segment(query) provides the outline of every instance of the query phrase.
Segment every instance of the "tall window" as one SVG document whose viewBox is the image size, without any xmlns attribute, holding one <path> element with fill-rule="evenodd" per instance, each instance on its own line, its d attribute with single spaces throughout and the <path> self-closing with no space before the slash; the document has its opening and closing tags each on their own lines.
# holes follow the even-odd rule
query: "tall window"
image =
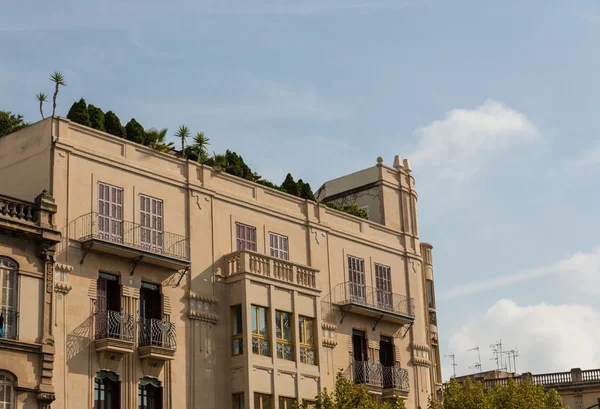
<svg viewBox="0 0 600 409">
<path fill-rule="evenodd" d="M 155 251 L 159 251 L 163 249 L 163 204 L 162 200 L 143 195 L 140 195 L 140 244 L 144 247 Z"/>
<path fill-rule="evenodd" d="M 277 357 L 280 359 L 284 359 L 292 361 L 294 360 L 294 352 L 292 339 L 291 322 L 290 313 L 280 311 L 276 311 L 276 329 L 277 347 Z"/>
<path fill-rule="evenodd" d="M 12 409 L 16 408 L 14 400 L 14 385 L 15 381 L 13 377 L 9 374 L 5 372 L 0 372 L 0 409 Z"/>
<path fill-rule="evenodd" d="M 279 397 L 279 409 L 293 409 L 295 400 L 294 398 L 284 397 Z"/>
<path fill-rule="evenodd" d="M 245 225 L 240 223 L 236 223 L 237 250 L 249 250 L 256 251 L 256 228 L 251 226 Z"/>
<path fill-rule="evenodd" d="M 239 355 L 243 353 L 243 330 L 242 309 L 242 305 L 231 306 L 231 320 L 232 324 L 231 328 L 232 338 L 232 355 Z"/>
<path fill-rule="evenodd" d="M 439 363 L 439 349 L 438 345 L 433 344 L 432 346 L 431 353 L 431 359 L 433 366 L 433 372 L 434 382 L 436 383 L 440 383 L 442 382 L 441 373 L 441 369 Z"/>
<path fill-rule="evenodd" d="M 117 242 L 122 242 L 123 238 L 123 189 L 99 182 L 98 185 L 98 236 L 102 239 Z"/>
<path fill-rule="evenodd" d="M 352 301 L 357 302 L 366 302 L 366 297 L 364 260 L 353 256 L 348 256 L 348 264 L 349 290 L 349 294 Z"/>
<path fill-rule="evenodd" d="M 17 321 L 18 317 L 17 304 L 17 275 L 18 267 L 16 263 L 9 258 L 0 257 L 0 338 L 18 339 L 18 328 Z"/>
<path fill-rule="evenodd" d="M 285 260 L 289 260 L 288 241 L 288 237 L 274 233 L 270 232 L 269 234 L 270 248 L 270 254 L 271 256 Z"/>
<path fill-rule="evenodd" d="M 140 380 L 138 392 L 138 409 L 162 409 L 162 388 L 159 381 L 155 379 L 151 378 L 142 378 Z"/>
<path fill-rule="evenodd" d="M 254 395 L 254 408 L 257 409 L 271 409 L 271 397 L 272 396 L 264 394 L 256 393 Z"/>
<path fill-rule="evenodd" d="M 379 308 L 388 309 L 392 309 L 393 303 L 391 288 L 391 272 L 390 267 L 378 264 L 375 264 L 375 273 L 377 296 L 377 303 Z"/>
<path fill-rule="evenodd" d="M 254 354 L 266 356 L 270 356 L 269 337 L 267 317 L 267 308 L 253 305 L 251 307 L 252 329 L 252 349 Z"/>
<path fill-rule="evenodd" d="M 435 308 L 434 292 L 433 285 L 433 281 L 431 280 L 426 280 L 427 304 L 428 303 L 428 308 Z"/>
<path fill-rule="evenodd" d="M 120 408 L 120 382 L 119 382 L 116 374 L 112 372 L 101 371 L 96 374 L 94 381 L 94 409 L 116 409 Z"/>
<path fill-rule="evenodd" d="M 299 330 L 300 352 L 300 360 L 302 363 L 314 365 L 316 364 L 315 344 L 314 335 L 314 319 L 309 317 L 299 316 Z"/>
<path fill-rule="evenodd" d="M 232 407 L 234 409 L 245 409 L 244 403 L 244 393 L 236 393 L 232 395 L 232 398 L 233 402 Z"/>
</svg>

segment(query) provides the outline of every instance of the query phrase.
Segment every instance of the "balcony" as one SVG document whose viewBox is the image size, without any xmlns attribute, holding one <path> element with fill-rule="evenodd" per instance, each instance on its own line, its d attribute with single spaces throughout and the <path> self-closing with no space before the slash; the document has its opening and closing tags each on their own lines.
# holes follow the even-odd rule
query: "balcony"
<svg viewBox="0 0 600 409">
<path fill-rule="evenodd" d="M 151 318 L 139 318 L 139 355 L 140 359 L 152 358 L 164 361 L 173 359 L 176 348 L 176 333 L 174 323 Z"/>
<path fill-rule="evenodd" d="M 338 285 L 332 291 L 331 298 L 333 303 L 339 306 L 342 311 L 342 318 L 340 323 L 342 323 L 347 313 L 351 312 L 357 314 L 369 317 L 375 319 L 375 327 L 379 321 L 385 321 L 400 325 L 405 325 L 412 324 L 415 318 L 414 309 L 414 299 L 402 295 L 389 292 L 367 286 L 363 286 L 350 282 L 346 282 Z"/>
<path fill-rule="evenodd" d="M 398 365 L 391 367 L 382 367 L 383 381 L 384 394 L 384 398 L 388 396 L 385 395 L 390 395 L 390 397 L 395 395 L 408 394 L 410 389 L 410 385 L 408 373 L 407 369 L 399 367 Z"/>
<path fill-rule="evenodd" d="M 135 320 L 133 316 L 114 311 L 101 311 L 96 314 L 95 319 L 95 346 L 97 352 L 109 352 L 132 353 L 134 349 L 135 339 Z"/>
<path fill-rule="evenodd" d="M 159 232 L 129 221 L 117 220 L 111 220 L 94 212 L 81 216 L 68 225 L 68 236 L 81 242 L 84 253 L 81 264 L 90 249 L 97 251 L 132 259 L 135 265 L 141 261 L 151 264 L 177 270 L 189 267 L 190 263 L 190 253 L 189 238 L 177 234 L 166 232 Z"/>
<path fill-rule="evenodd" d="M 255 252 L 247 250 L 240 250 L 225 256 L 227 265 L 226 276 L 231 277 L 243 273 L 249 273 L 277 280 L 283 282 L 300 286 L 306 288 L 316 290 L 316 274 L 319 270 Z"/>
<path fill-rule="evenodd" d="M 1 338 L 7 339 L 18 340 L 19 338 L 18 330 L 19 322 L 19 312 L 5 307 L 0 308 L 0 312 L 3 316 L 4 324 L 3 332 L 0 336 L 0 340 Z"/>
<path fill-rule="evenodd" d="M 346 374 L 355 384 L 362 384 L 372 391 L 383 392 L 384 397 L 408 393 L 410 389 L 409 379 L 407 370 L 398 366 L 391 367 L 387 367 L 378 362 L 360 361 L 353 360 Z"/>
</svg>

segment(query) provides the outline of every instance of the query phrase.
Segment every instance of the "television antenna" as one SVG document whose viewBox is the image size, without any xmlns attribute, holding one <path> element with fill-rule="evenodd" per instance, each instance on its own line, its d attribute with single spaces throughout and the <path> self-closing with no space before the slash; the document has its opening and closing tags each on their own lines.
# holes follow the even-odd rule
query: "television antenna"
<svg viewBox="0 0 600 409">
<path fill-rule="evenodd" d="M 456 368 L 457 364 L 455 362 L 455 354 L 448 354 L 443 356 L 449 358 L 452 360 L 453 374 L 454 379 L 456 376 Z"/>
<path fill-rule="evenodd" d="M 473 348 L 468 350 L 469 351 L 477 351 L 478 359 L 478 361 L 473 365 L 468 368 L 470 369 L 474 369 L 472 368 L 478 369 L 481 374 L 482 370 L 482 366 L 481 361 L 480 350 L 479 346 L 477 346 Z"/>
<path fill-rule="evenodd" d="M 504 366 L 503 359 L 503 352 L 502 341 L 500 340 L 495 344 L 491 344 L 490 347 L 494 356 L 495 357 L 490 359 L 492 360 L 496 360 L 497 370 L 506 370 L 506 367 Z"/>
</svg>

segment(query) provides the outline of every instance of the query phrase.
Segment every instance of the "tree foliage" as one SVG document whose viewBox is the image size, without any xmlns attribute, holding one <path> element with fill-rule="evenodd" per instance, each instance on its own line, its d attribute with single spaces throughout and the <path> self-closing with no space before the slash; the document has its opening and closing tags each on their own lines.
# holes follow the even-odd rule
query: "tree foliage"
<svg viewBox="0 0 600 409">
<path fill-rule="evenodd" d="M 67 115 L 68 119 L 79 124 L 90 127 L 91 125 L 90 117 L 86 101 L 82 98 L 78 101 L 73 103 Z"/>
<path fill-rule="evenodd" d="M 88 110 L 90 121 L 90 126 L 95 129 L 102 131 L 106 131 L 105 124 L 105 115 L 101 109 L 91 104 L 88 105 Z"/>
<path fill-rule="evenodd" d="M 125 138 L 130 141 L 142 144 L 144 144 L 146 137 L 146 133 L 142 125 L 135 120 L 133 117 L 125 126 Z"/>
<path fill-rule="evenodd" d="M 364 385 L 355 385 L 339 371 L 336 376 L 335 389 L 330 393 L 326 388 L 316 396 L 312 406 L 316 409 L 406 409 L 403 399 L 398 396 L 394 402 L 388 402 L 382 403 L 374 400 L 372 395 L 368 391 Z M 305 401 L 296 405 L 297 408 L 306 409 L 309 407 L 309 403 Z"/>
<path fill-rule="evenodd" d="M 342 205 L 335 202 L 330 202 L 325 204 L 330 208 L 337 210 L 368 220 L 368 214 L 366 211 L 356 204 Z"/>
<path fill-rule="evenodd" d="M 167 152 L 173 149 L 173 142 L 166 142 L 166 138 L 168 131 L 167 127 L 160 130 L 155 128 L 151 128 L 146 130 L 146 135 L 145 144 L 150 147 L 159 151 L 163 152 Z"/>
<path fill-rule="evenodd" d="M 112 111 L 107 111 L 104 116 L 104 124 L 106 132 L 116 136 L 124 138 L 125 136 L 125 130 L 120 121 L 117 115 Z"/>
<path fill-rule="evenodd" d="M 519 382 L 510 379 L 507 386 L 497 386 L 485 392 L 480 382 L 473 382 L 469 379 L 460 384 L 455 379 L 451 379 L 444 392 L 443 406 L 438 402 L 430 401 L 427 409 L 559 409 L 563 408 L 561 398 L 555 390 L 545 391 L 542 385 L 534 385 L 530 377 L 525 377 Z"/>
<path fill-rule="evenodd" d="M 27 126 L 28 125 L 24 120 L 22 115 L 18 114 L 13 114 L 9 111 L 0 111 L 0 137 L 4 136 L 17 131 Z"/>
</svg>

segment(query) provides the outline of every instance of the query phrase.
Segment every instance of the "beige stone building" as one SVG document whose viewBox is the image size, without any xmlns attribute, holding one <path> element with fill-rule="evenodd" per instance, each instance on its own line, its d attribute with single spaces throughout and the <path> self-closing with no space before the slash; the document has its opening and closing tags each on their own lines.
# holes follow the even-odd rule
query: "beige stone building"
<svg viewBox="0 0 600 409">
<path fill-rule="evenodd" d="M 29 238 L 0 236 L 0 271 L 11 274 L 19 285 L 6 288 L 19 315 L 18 334 L 8 331 L 0 344 L 0 388 L 11 391 L 10 398 L 0 396 L 0 409 L 35 408 L 55 397 L 52 409 L 106 408 L 289 409 L 295 400 L 312 400 L 324 387 L 331 388 L 339 370 L 355 382 L 365 384 L 379 400 L 402 395 L 410 409 L 426 405 L 428 397 L 441 389 L 431 245 L 419 242 L 416 193 L 409 163 L 396 158 L 392 168 L 379 159 L 373 167 L 326 183 L 317 191 L 320 201 L 357 204 L 369 212 L 369 221 L 308 201 L 58 118 L 49 118 L 0 139 L 0 192 L 35 210 L 42 190 L 53 208 L 50 222 L 62 235 L 53 257 L 41 259 Z M 10 347 L 21 344 L 23 351 Z"/>
</svg>

